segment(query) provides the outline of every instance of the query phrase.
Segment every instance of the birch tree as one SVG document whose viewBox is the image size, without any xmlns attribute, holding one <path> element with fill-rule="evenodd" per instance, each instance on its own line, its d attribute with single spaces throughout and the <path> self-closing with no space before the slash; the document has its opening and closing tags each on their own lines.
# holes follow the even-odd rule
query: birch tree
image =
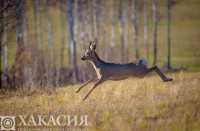
<svg viewBox="0 0 200 131">
<path fill-rule="evenodd" d="M 149 52 L 148 37 L 148 24 L 147 26 L 148 22 L 148 18 L 147 9 L 148 5 L 147 4 L 147 0 L 142 1 L 145 3 L 143 3 L 144 7 L 143 13 L 144 17 L 144 39 L 145 51 L 147 60 L 149 60 Z"/>
<path fill-rule="evenodd" d="M 24 40 L 23 35 L 24 37 L 24 31 L 23 33 L 24 29 L 23 27 L 24 23 L 24 0 L 16 0 L 16 35 L 17 45 L 17 49 L 18 49 L 24 45 Z"/>
<path fill-rule="evenodd" d="M 157 0 L 152 0 L 152 5 L 153 17 L 152 15 L 153 19 L 153 65 L 156 65 L 157 63 L 157 30 L 158 26 L 157 28 L 158 24 L 158 20 L 157 7 Z"/>
<path fill-rule="evenodd" d="M 45 4 L 44 2 L 45 8 L 45 13 L 47 24 L 47 37 L 48 49 L 48 53 L 50 56 L 49 55 L 50 62 L 50 66 L 47 62 L 46 64 L 47 76 L 47 84 L 48 86 L 52 86 L 53 84 L 53 72 L 55 71 L 52 71 L 53 67 L 52 65 L 51 67 L 52 63 L 55 67 L 56 64 L 54 58 L 53 42 L 52 37 L 53 39 L 52 28 L 52 23 L 50 17 L 49 10 L 50 6 L 50 2 L 49 0 L 45 0 Z"/>
<path fill-rule="evenodd" d="M 121 52 L 120 50 L 121 54 L 121 62 L 123 62 L 127 61 L 127 57 L 126 50 L 127 52 L 126 47 L 127 47 L 126 44 L 127 44 L 126 41 L 127 43 L 126 34 L 126 28 L 125 30 L 126 26 L 125 28 L 126 20 L 125 21 L 126 17 L 126 12 L 127 14 L 125 7 L 125 2 L 124 2 L 121 0 L 120 0 L 119 5 L 119 14 L 120 30 L 120 39 L 121 45 L 120 43 L 121 47 L 120 46 Z"/>
<path fill-rule="evenodd" d="M 16 14 L 16 54 L 14 59 L 14 63 L 12 67 L 13 73 L 13 86 L 18 87 L 24 86 L 23 85 L 24 77 L 23 73 L 24 71 L 24 61 L 25 57 L 24 52 L 24 20 L 25 15 L 23 14 L 25 13 L 24 9 L 25 1 L 23 0 L 16 0 L 16 6 L 15 10 Z"/>
<path fill-rule="evenodd" d="M 112 23 L 111 30 L 111 43 L 112 49 L 115 45 L 115 22 L 116 24 L 115 19 L 115 15 L 116 17 L 115 12 L 115 2 L 116 1 L 112 0 L 112 4 L 111 13 L 110 12 L 112 19 L 111 17 L 112 21 L 111 19 Z"/>
<path fill-rule="evenodd" d="M 42 47 L 41 38 L 42 40 L 41 36 L 40 25 L 41 21 L 40 23 L 40 2 L 42 1 L 38 0 L 34 0 L 33 3 L 34 1 L 33 5 L 34 13 L 34 21 L 35 33 L 35 37 L 37 41 L 37 45 L 40 50 Z"/>
<path fill-rule="evenodd" d="M 52 37 L 53 39 L 52 34 L 53 36 L 52 32 L 53 34 L 52 29 L 52 23 L 50 18 L 49 11 L 50 2 L 51 1 L 47 0 L 45 2 L 45 13 L 47 24 L 47 30 L 48 34 L 46 35 L 48 35 L 47 39 L 48 37 L 47 43 L 48 41 L 48 47 L 50 50 L 50 56 L 52 57 L 53 56 L 52 52 L 53 52 L 52 48 L 53 44 L 52 46 L 53 42 Z"/>
<path fill-rule="evenodd" d="M 93 25 L 93 29 L 94 37 L 96 40 L 98 35 L 97 26 L 97 0 L 92 0 L 92 13 Z"/>
<path fill-rule="evenodd" d="M 138 38 L 139 28 L 138 30 L 139 26 L 139 20 L 138 11 L 139 13 L 138 8 L 138 0 L 133 0 L 132 5 L 133 3 L 133 11 L 132 20 L 134 31 L 134 40 L 133 40 L 134 42 L 135 56 L 137 60 L 139 57 L 139 51 Z"/>
<path fill-rule="evenodd" d="M 0 45 L 1 43 L 0 53 L 2 53 L 2 47 L 3 47 L 2 43 L 3 39 L 4 27 L 4 11 L 2 10 L 4 7 L 4 0 L 0 1 L 0 10 L 1 8 L 0 13 Z M 2 56 L 2 55 L 1 54 L 1 56 Z"/>
<path fill-rule="evenodd" d="M 4 73 L 7 67 L 7 43 L 6 45 L 7 37 L 7 26 L 5 25 L 6 21 L 6 18 L 7 14 L 6 10 L 1 10 L 0 13 L 0 42 L 1 48 L 0 46 L 1 60 L 2 63 L 1 67 L 2 67 L 1 69 Z M 0 0 L 0 5 L 1 9 L 4 9 L 5 7 L 5 1 L 3 0 L 1 2 Z"/>
<path fill-rule="evenodd" d="M 74 73 L 73 74 L 74 80 L 77 81 L 78 79 L 77 63 L 76 54 L 76 43 L 74 37 L 74 23 L 73 8 L 73 0 L 67 0 L 67 15 L 68 23 L 69 39 L 69 44 L 70 48 L 69 46 L 70 49 L 69 56 L 72 58 L 70 63 L 72 64 Z"/>
<path fill-rule="evenodd" d="M 171 25 L 171 0 L 166 0 L 167 4 L 167 68 L 169 69 L 173 68 L 171 66 L 171 29 L 170 31 L 171 27 L 170 29 Z"/>
<path fill-rule="evenodd" d="M 2 70 L 1 77 L 1 81 L 3 86 L 7 86 L 7 82 L 6 82 L 7 80 L 6 79 L 8 66 L 7 57 L 7 42 L 6 44 L 7 40 L 7 26 L 5 26 L 5 22 L 7 19 L 6 20 L 7 12 L 6 10 L 1 10 L 0 13 L 0 42 L 1 48 L 0 46 L 1 62 L 1 72 Z M 0 8 L 3 9 L 5 8 L 5 1 L 3 0 L 1 1 L 0 2 Z"/>
<path fill-rule="evenodd" d="M 60 33 L 61 39 L 61 50 L 60 54 L 61 52 L 60 57 L 61 55 L 60 59 L 61 57 L 60 63 L 61 61 L 61 67 L 65 66 L 64 65 L 64 51 L 66 46 L 65 39 L 65 26 L 66 28 L 65 23 L 65 17 L 64 13 L 65 11 L 64 0 L 59 0 L 59 4 L 60 14 L 60 20 L 61 24 L 60 22 L 61 28 L 61 35 Z"/>
</svg>

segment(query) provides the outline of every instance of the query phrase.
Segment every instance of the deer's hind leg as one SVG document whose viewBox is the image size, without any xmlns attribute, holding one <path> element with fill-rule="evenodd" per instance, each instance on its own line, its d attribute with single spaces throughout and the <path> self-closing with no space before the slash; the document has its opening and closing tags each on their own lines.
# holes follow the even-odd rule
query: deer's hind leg
<svg viewBox="0 0 200 131">
<path fill-rule="evenodd" d="M 82 88 L 94 80 L 92 79 L 91 79 L 87 81 L 82 85 L 77 89 L 79 90 L 76 90 L 76 93 L 78 93 Z"/>
<path fill-rule="evenodd" d="M 148 69 L 147 73 L 154 71 L 157 73 L 164 82 L 171 81 L 174 79 L 170 78 L 169 78 L 165 76 L 157 66 L 155 66 L 153 67 L 149 69 Z"/>
</svg>

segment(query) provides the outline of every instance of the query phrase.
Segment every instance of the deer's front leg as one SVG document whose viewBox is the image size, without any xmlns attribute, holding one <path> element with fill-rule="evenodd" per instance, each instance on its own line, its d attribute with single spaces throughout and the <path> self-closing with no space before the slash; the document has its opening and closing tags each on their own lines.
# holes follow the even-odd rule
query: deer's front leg
<svg viewBox="0 0 200 131">
<path fill-rule="evenodd" d="M 83 99 L 84 100 L 88 99 L 87 98 L 96 87 L 103 82 L 103 79 L 99 79 L 94 85 Z"/>
<path fill-rule="evenodd" d="M 87 81 L 82 85 L 77 89 L 79 90 L 76 90 L 76 93 L 78 93 L 82 88 L 94 80 L 92 79 L 91 79 Z"/>
<path fill-rule="evenodd" d="M 165 76 L 157 66 L 155 66 L 151 68 L 150 67 L 149 72 L 154 71 L 157 73 L 164 82 L 171 81 L 174 79 L 170 78 L 169 78 Z"/>
</svg>

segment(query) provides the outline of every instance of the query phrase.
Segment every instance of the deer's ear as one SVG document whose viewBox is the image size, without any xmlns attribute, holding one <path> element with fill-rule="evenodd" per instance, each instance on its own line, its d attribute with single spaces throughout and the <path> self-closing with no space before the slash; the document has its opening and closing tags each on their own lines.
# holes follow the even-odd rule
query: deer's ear
<svg viewBox="0 0 200 131">
<path fill-rule="evenodd" d="M 92 50 L 95 50 L 96 48 L 96 43 L 97 42 L 94 41 L 90 42 L 89 48 Z"/>
<path fill-rule="evenodd" d="M 90 42 L 89 46 L 89 50 L 92 50 L 92 42 Z"/>
</svg>

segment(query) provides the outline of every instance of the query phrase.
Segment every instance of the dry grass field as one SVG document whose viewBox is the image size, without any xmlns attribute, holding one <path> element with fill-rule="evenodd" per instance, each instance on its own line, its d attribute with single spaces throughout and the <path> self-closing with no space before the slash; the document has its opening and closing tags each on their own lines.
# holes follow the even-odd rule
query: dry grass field
<svg viewBox="0 0 200 131">
<path fill-rule="evenodd" d="M 85 102 L 81 100 L 91 87 L 91 84 L 86 87 L 77 95 L 75 92 L 79 85 L 77 85 L 49 90 L 23 89 L 10 92 L 1 91 L 0 96 L 0 114 L 7 115 L 18 115 L 41 114 L 53 115 L 66 114 L 74 114 L 79 115 L 84 114 L 88 115 L 89 126 L 81 128 L 81 130 L 98 131 L 200 131 L 200 73 L 184 72 L 177 72 L 179 73 L 166 74 L 175 80 L 172 82 L 165 83 L 160 80 L 158 76 L 153 75 L 142 79 L 135 79 L 131 78 L 126 80 L 114 82 L 112 81 L 108 81 L 98 87 Z M 74 130 L 79 130 L 79 127 L 74 127 Z"/>
</svg>

